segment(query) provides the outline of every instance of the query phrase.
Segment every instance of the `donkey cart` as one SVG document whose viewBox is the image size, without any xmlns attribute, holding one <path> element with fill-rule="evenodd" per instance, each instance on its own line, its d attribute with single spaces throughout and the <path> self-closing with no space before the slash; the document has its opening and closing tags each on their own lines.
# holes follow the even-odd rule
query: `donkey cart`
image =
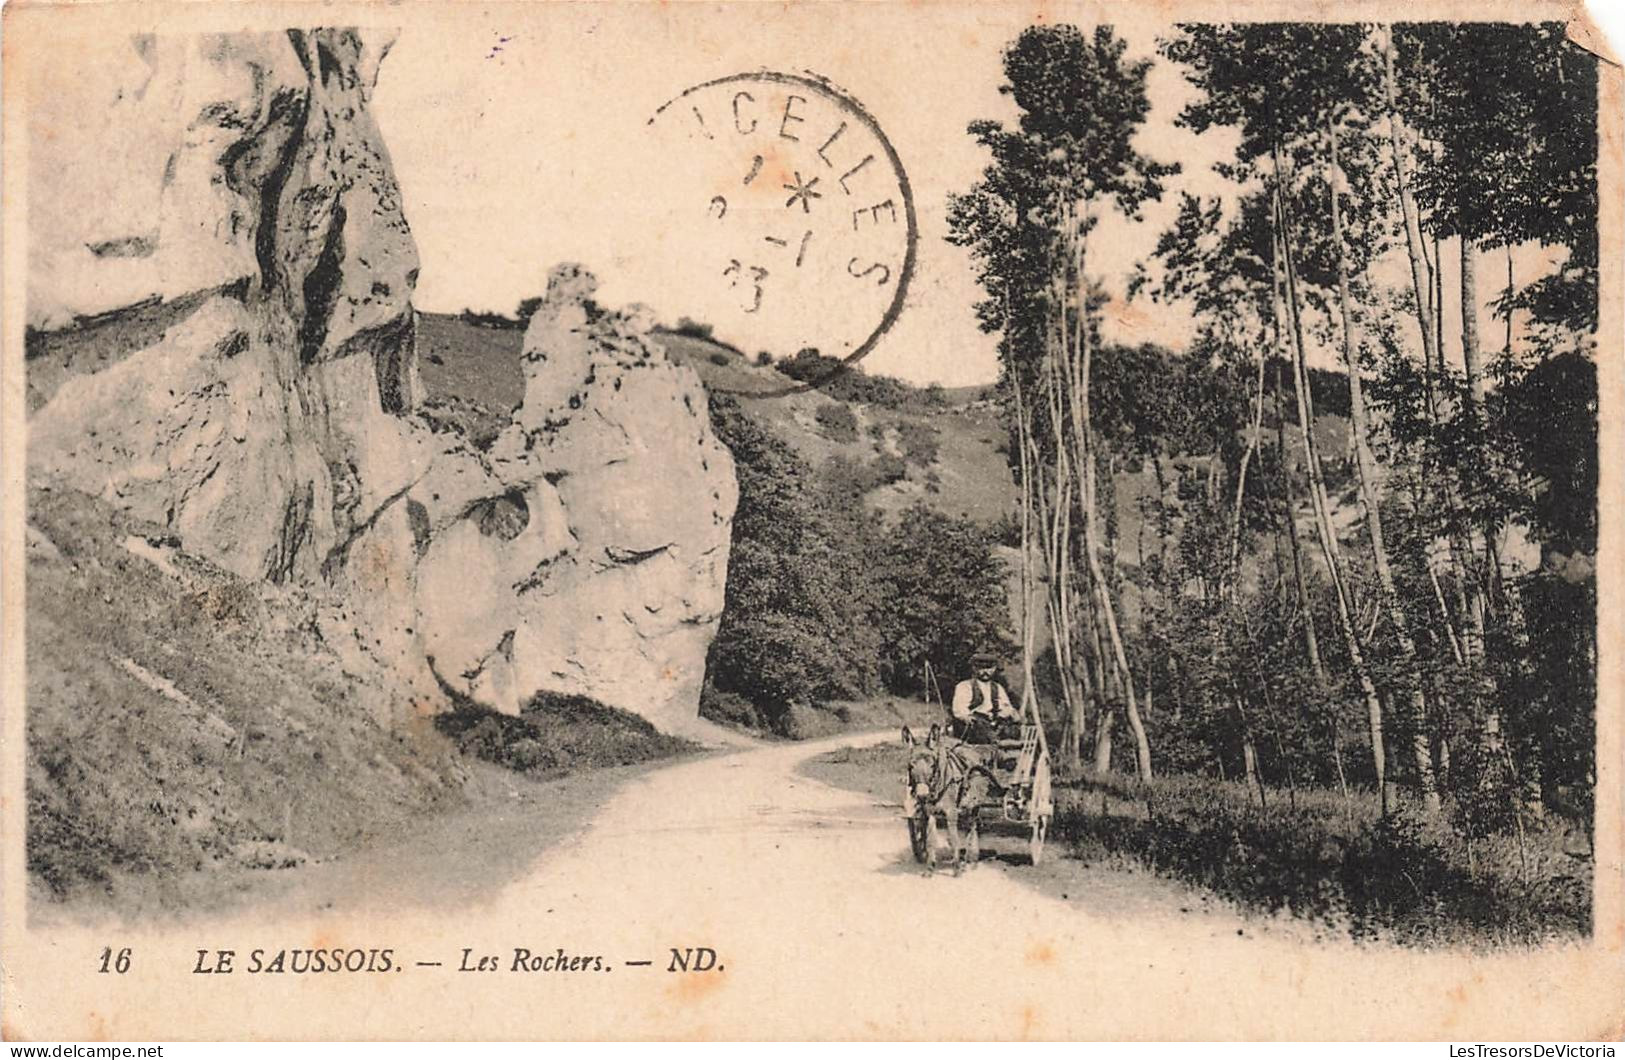
<svg viewBox="0 0 1625 1060">
<path fill-rule="evenodd" d="M 933 868 L 940 839 L 937 819 L 941 816 L 953 845 L 956 869 L 960 863 L 959 831 L 964 827 L 964 859 L 974 865 L 980 857 L 980 835 L 982 824 L 1004 823 L 1026 830 L 1031 864 L 1039 865 L 1053 812 L 1050 763 L 1040 726 L 1025 709 L 1020 738 L 979 745 L 950 739 L 935 725 L 924 745 L 918 745 L 910 765 L 903 806 L 914 860 Z M 915 747 L 913 736 L 904 729 L 904 740 Z"/>
</svg>

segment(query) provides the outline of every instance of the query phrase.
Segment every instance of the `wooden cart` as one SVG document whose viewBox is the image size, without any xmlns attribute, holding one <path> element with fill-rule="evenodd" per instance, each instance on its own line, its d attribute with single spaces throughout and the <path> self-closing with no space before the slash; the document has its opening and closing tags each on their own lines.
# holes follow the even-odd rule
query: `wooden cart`
<svg viewBox="0 0 1625 1060">
<path fill-rule="evenodd" d="M 1023 697 L 1021 737 L 989 745 L 971 744 L 982 751 L 1003 791 L 992 795 L 977 807 L 979 826 L 994 824 L 1016 825 L 1026 831 L 1031 864 L 1040 864 L 1053 813 L 1050 759 L 1036 704 Z M 911 848 L 916 862 L 925 863 L 929 849 L 939 841 L 934 812 L 908 794 L 904 803 Z M 974 864 L 979 855 L 979 827 L 970 832 L 966 847 L 968 859 Z"/>
</svg>

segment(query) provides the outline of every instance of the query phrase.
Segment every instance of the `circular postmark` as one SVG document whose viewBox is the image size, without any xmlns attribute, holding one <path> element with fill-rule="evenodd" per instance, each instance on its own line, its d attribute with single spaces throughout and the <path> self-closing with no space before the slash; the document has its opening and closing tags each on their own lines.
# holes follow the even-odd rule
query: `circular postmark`
<svg viewBox="0 0 1625 1060">
<path fill-rule="evenodd" d="M 901 313 L 916 264 L 917 222 L 909 181 L 897 153 L 873 117 L 854 98 L 821 77 L 764 70 L 723 77 L 692 86 L 658 108 L 647 124 L 661 140 L 661 192 L 670 214 L 656 241 L 659 252 L 682 278 L 686 316 L 708 325 L 748 356 L 759 350 L 784 358 L 810 347 L 849 366 L 870 353 Z M 801 384 L 740 386 L 728 392 L 758 396 L 786 394 L 818 385 L 817 378 Z"/>
</svg>

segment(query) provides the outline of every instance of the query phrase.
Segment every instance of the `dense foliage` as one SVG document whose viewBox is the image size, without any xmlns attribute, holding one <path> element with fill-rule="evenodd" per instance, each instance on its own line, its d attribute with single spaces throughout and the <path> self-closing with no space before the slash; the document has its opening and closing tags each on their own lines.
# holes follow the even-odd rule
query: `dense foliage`
<svg viewBox="0 0 1625 1060">
<path fill-rule="evenodd" d="M 682 739 L 661 733 L 643 717 L 610 707 L 584 696 L 542 692 L 528 700 L 518 717 L 496 713 L 462 698 L 453 698 L 457 709 L 435 716 L 436 728 L 455 741 L 460 751 L 519 772 L 543 776 L 558 775 L 577 769 L 635 764 L 690 751 L 695 746 Z"/>
<path fill-rule="evenodd" d="M 904 693 L 918 690 L 924 660 L 961 670 L 974 650 L 993 641 L 1009 623 L 1002 568 L 993 554 L 991 535 L 973 524 L 916 507 L 891 526 L 865 508 L 861 496 L 879 483 L 873 470 L 838 456 L 817 471 L 728 396 L 710 396 L 712 428 L 733 453 L 740 494 L 734 520 L 725 610 L 709 655 L 704 710 L 710 715 L 786 731 L 792 709 L 872 695 L 884 688 Z"/>
<path fill-rule="evenodd" d="M 1591 925 L 1590 888 L 1583 867 L 1564 854 L 1564 829 L 1552 824 L 1533 831 L 1522 858 L 1516 843 L 1507 840 L 1481 841 L 1468 851 L 1445 828 L 1409 812 L 1380 817 L 1374 798 L 1363 798 L 1353 806 L 1328 795 L 1256 806 L 1243 786 L 1163 777 L 1138 790 L 1120 778 L 1102 777 L 1084 785 L 1058 816 L 1057 834 L 1075 842 L 1081 856 L 1094 860 L 1121 855 L 1154 865 L 1159 871 L 1214 892 L 1244 908 L 1272 914 L 1288 912 L 1354 938 L 1426 945 L 1493 944 L 1533 945 L 1586 933 Z"/>
<path fill-rule="evenodd" d="M 1227 150 L 1212 170 L 1228 187 L 1213 199 L 1183 195 L 1153 254 L 1140 264 L 1127 293 L 1194 316 L 1197 335 L 1183 357 L 1113 345 L 1101 329 L 1110 295 L 1090 269 L 1091 233 L 1107 210 L 1135 219 L 1175 170 L 1137 152 L 1150 60 L 1132 60 L 1110 27 L 1034 26 L 1007 45 L 1003 64 L 1017 119 L 969 126 L 990 160 L 980 180 L 950 202 L 951 239 L 971 250 L 985 294 L 979 319 L 1000 338 L 1003 390 L 1023 508 L 1002 529 L 1023 551 L 1028 582 L 1044 594 L 1045 653 L 1027 660 L 1068 721 L 1056 745 L 1063 763 L 1169 774 L 1238 780 L 1259 809 L 1328 788 L 1347 804 L 1374 798 L 1381 824 L 1342 839 L 1371 845 L 1382 888 L 1433 857 L 1400 833 L 1405 813 L 1426 822 L 1429 843 L 1452 842 L 1445 874 L 1510 835 L 1524 871 L 1552 810 L 1589 822 L 1594 766 L 1596 500 L 1596 62 L 1552 24 L 1246 24 L 1185 24 L 1157 44 L 1192 89 L 1175 122 Z M 1155 540 L 1131 561 L 1115 530 L 1124 517 L 1115 480 L 1127 470 L 1155 478 L 1138 516 Z M 1227 810 L 1167 846 L 1146 826 L 1111 834 L 1147 858 L 1175 860 L 1194 833 L 1236 834 Z M 1260 832 L 1239 846 L 1262 857 L 1276 840 Z M 1564 896 L 1551 915 L 1573 927 L 1573 904 Z M 1204 855 L 1189 874 L 1230 871 Z M 1301 838 L 1315 829 L 1286 822 L 1279 835 Z M 1493 922 L 1501 907 L 1488 899 L 1476 915 Z M 1120 719 L 1135 743 L 1113 745 Z"/>
<path fill-rule="evenodd" d="M 791 379 L 814 386 L 839 401 L 873 405 L 892 410 L 937 408 L 945 404 L 941 387 L 917 388 L 892 377 L 868 374 L 859 366 L 821 354 L 816 348 L 804 347 L 794 355 L 777 361 L 774 367 Z"/>
</svg>

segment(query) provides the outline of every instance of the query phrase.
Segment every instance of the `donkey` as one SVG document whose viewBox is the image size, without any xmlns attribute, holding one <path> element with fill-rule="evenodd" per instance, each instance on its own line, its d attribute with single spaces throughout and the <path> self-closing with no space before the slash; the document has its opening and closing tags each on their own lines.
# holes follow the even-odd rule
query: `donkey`
<svg viewBox="0 0 1625 1060">
<path fill-rule="evenodd" d="M 967 855 L 973 864 L 979 857 L 979 807 L 991 791 L 999 788 L 997 781 L 983 762 L 977 749 L 960 742 L 949 744 L 939 725 L 933 724 L 925 740 L 920 743 L 906 725 L 902 730 L 902 739 L 911 750 L 907 773 L 907 804 L 910 809 L 923 808 L 925 857 L 928 875 L 935 872 L 937 855 L 936 818 L 941 815 L 948 832 L 950 846 L 954 853 L 954 876 L 960 875 Z M 962 846 L 960 825 L 968 819 L 968 828 Z"/>
</svg>

